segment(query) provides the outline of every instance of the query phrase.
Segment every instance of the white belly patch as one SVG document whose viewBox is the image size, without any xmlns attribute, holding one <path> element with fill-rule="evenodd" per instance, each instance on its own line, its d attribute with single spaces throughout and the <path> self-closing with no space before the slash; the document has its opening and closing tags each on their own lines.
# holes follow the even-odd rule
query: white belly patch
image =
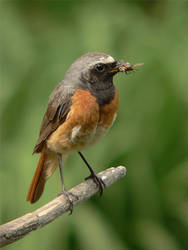
<svg viewBox="0 0 188 250">
<path fill-rule="evenodd" d="M 71 141 L 75 141 L 76 139 L 77 138 L 78 138 L 81 133 L 81 125 L 76 125 L 78 126 L 75 126 L 72 130 L 71 136 L 70 137 Z"/>
<path fill-rule="evenodd" d="M 107 133 L 109 129 L 112 125 L 114 122 L 116 118 L 117 114 L 115 113 L 111 124 L 109 127 L 105 127 L 99 124 L 93 130 L 85 128 L 83 129 L 81 125 L 78 125 L 73 128 L 71 134 L 69 138 L 70 141 L 75 144 L 79 144 L 79 143 L 83 146 L 87 146 L 93 144 L 97 142 Z"/>
<path fill-rule="evenodd" d="M 72 143 L 77 144 L 81 144 L 82 146 L 91 144 L 95 135 L 96 131 L 96 127 L 93 129 L 92 130 L 90 129 L 87 130 L 87 127 L 85 130 L 85 128 L 83 129 L 81 125 L 78 125 L 73 128 L 69 139 Z"/>
</svg>

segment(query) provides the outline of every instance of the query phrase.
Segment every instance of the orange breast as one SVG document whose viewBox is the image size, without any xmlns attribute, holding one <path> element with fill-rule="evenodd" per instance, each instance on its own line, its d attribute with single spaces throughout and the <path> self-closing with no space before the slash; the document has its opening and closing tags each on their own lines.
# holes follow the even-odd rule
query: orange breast
<svg viewBox="0 0 188 250">
<path fill-rule="evenodd" d="M 95 97 L 87 90 L 78 89 L 72 98 L 73 103 L 70 111 L 64 123 L 55 131 L 50 136 L 47 141 L 47 146 L 53 151 L 63 153 L 68 153 L 71 151 L 79 150 L 92 144 L 96 142 L 106 133 L 113 122 L 117 113 L 118 107 L 118 95 L 117 90 L 114 97 L 111 103 L 104 106 L 100 108 Z"/>
<path fill-rule="evenodd" d="M 100 108 L 100 118 L 98 126 L 102 126 L 108 128 L 112 125 L 114 120 L 115 120 L 117 113 L 118 109 L 119 99 L 117 90 L 116 90 L 114 98 L 111 102 L 110 104 L 104 105 L 104 106 Z"/>
<path fill-rule="evenodd" d="M 118 110 L 119 99 L 117 90 L 116 90 L 114 98 L 111 102 L 110 104 L 104 105 L 104 106 L 100 108 L 99 115 L 99 120 L 96 131 L 95 136 L 95 138 L 94 143 L 95 143 L 100 139 L 107 133 L 109 129 L 112 125 L 116 118 Z"/>
<path fill-rule="evenodd" d="M 72 98 L 72 103 L 71 109 L 64 123 L 55 131 L 52 134 L 47 141 L 47 146 L 52 150 L 57 152 L 64 153 L 69 152 L 74 150 L 78 150 L 88 144 L 94 135 L 99 119 L 99 106 L 97 102 L 95 97 L 87 90 L 78 89 Z"/>
</svg>

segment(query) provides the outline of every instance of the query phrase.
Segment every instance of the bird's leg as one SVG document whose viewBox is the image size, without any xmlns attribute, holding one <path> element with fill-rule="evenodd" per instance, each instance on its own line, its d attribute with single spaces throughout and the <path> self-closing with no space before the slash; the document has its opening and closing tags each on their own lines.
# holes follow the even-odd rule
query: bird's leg
<svg viewBox="0 0 188 250">
<path fill-rule="evenodd" d="M 87 179 L 92 178 L 99 188 L 99 192 L 100 196 L 102 196 L 104 187 L 105 187 L 105 184 L 101 178 L 97 176 L 97 175 L 90 165 L 89 164 L 83 155 L 79 150 L 78 153 L 84 162 L 87 166 L 91 174 L 90 175 L 90 176 L 85 179 Z"/>
<path fill-rule="evenodd" d="M 70 199 L 70 195 L 76 197 L 74 198 L 78 199 L 78 197 L 72 193 L 67 191 L 66 192 L 64 181 L 63 171 L 62 156 L 60 153 L 56 154 L 58 155 L 58 159 L 59 165 L 60 174 L 62 186 L 62 192 L 59 194 L 64 194 L 69 203 L 69 207 L 70 213 L 71 215 L 73 211 L 73 202 L 71 198 Z"/>
</svg>

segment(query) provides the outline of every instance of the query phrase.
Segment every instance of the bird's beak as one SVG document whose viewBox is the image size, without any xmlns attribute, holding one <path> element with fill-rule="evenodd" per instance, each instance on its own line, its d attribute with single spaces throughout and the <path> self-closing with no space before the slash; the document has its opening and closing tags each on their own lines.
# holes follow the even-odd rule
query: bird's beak
<svg viewBox="0 0 188 250">
<path fill-rule="evenodd" d="M 135 67 L 140 66 L 141 66 L 145 63 L 130 64 L 129 62 L 124 63 L 126 62 L 118 62 L 116 66 L 112 69 L 111 68 L 110 73 L 114 73 L 115 74 L 119 72 L 123 72 L 128 73 L 130 71 L 134 71 L 135 69 Z"/>
</svg>

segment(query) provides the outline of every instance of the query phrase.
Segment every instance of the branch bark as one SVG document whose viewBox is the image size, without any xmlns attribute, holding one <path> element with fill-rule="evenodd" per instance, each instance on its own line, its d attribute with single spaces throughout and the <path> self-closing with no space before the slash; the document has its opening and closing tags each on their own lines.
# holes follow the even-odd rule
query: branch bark
<svg viewBox="0 0 188 250">
<path fill-rule="evenodd" d="M 68 211 L 69 207 L 69 204 L 64 196 L 61 195 L 56 198 L 40 208 L 31 213 L 26 214 L 18 218 L 0 226 L 0 247 L 2 247 L 20 239 L 29 233 L 42 227 L 51 222 L 64 213 Z M 79 198 L 77 200 L 73 195 L 73 204 L 76 205 L 84 200 L 88 199 L 98 191 L 98 188 L 92 179 L 88 179 L 76 186 L 69 190 Z M 109 168 L 104 171 L 99 173 L 98 176 L 100 176 L 106 185 L 106 188 L 126 175 L 126 167 L 121 166 L 114 168 Z"/>
</svg>

